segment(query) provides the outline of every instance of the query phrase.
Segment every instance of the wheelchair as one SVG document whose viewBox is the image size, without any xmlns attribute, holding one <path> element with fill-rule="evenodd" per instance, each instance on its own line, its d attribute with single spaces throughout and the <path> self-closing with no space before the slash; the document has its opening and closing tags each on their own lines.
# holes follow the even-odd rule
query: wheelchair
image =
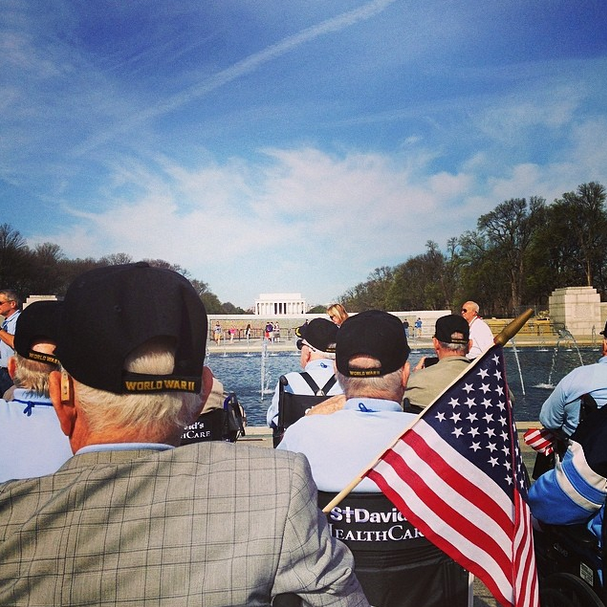
<svg viewBox="0 0 607 607">
<path fill-rule="evenodd" d="M 468 572 L 430 542 L 400 513 L 383 493 L 350 493 L 332 510 L 326 514 L 331 534 L 350 548 L 355 562 L 355 573 L 370 604 L 376 607 L 465 607 L 472 604 L 472 587 L 469 583 Z M 333 493 L 318 491 L 318 506 L 323 509 L 334 497 Z"/>
<path fill-rule="evenodd" d="M 542 525 L 542 530 L 535 533 L 534 539 L 540 591 L 540 603 L 542 607 L 605 607 L 607 603 L 607 594 L 604 584 L 605 549 L 599 546 L 598 538 L 587 529 L 585 525 Z M 606 533 L 605 524 L 602 525 L 602 546 L 605 547 Z"/>
<path fill-rule="evenodd" d="M 540 523 L 540 529 L 534 532 L 535 552 L 540 591 L 540 607 L 607 607 L 607 591 L 604 584 L 607 540 L 607 525 L 604 519 L 601 531 L 601 541 L 584 525 L 552 525 Z M 540 454 L 537 455 L 533 478 L 537 478 L 547 467 Z"/>
<path fill-rule="evenodd" d="M 540 522 L 540 529 L 534 533 L 535 552 L 540 590 L 540 603 L 542 607 L 607 607 L 607 591 L 605 587 L 605 571 L 607 539 L 607 526 L 604 516 L 601 531 L 601 541 L 584 525 L 548 525 Z M 577 435 L 582 436 L 605 423 L 605 416 L 607 409 L 599 409 L 595 400 L 589 393 L 581 396 L 580 420 L 573 438 Z M 567 448 L 568 438 L 563 435 L 557 435 L 554 442 L 554 452 L 550 457 L 537 453 L 533 475 L 534 480 L 543 473 L 554 466 L 554 457 L 562 457 Z"/>
</svg>

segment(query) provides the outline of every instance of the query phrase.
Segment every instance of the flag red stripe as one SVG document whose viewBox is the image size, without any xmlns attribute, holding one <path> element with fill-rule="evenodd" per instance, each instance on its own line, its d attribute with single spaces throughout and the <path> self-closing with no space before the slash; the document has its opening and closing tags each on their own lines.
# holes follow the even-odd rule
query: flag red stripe
<svg viewBox="0 0 607 607">
<path fill-rule="evenodd" d="M 416 451 L 421 459 L 428 462 L 446 484 L 447 483 L 476 507 L 491 517 L 492 521 L 501 527 L 508 537 L 512 537 L 513 523 L 511 513 L 507 513 L 497 505 L 493 497 L 481 489 L 477 483 L 473 483 L 448 461 L 444 458 L 441 450 L 433 448 L 427 441 L 439 439 L 431 427 L 427 427 L 421 422 L 420 428 L 412 432 L 405 443 Z M 420 436 L 420 432 L 424 432 L 424 437 Z M 453 455 L 449 458 L 453 461 Z M 510 508 L 509 500 L 507 501 Z"/>
<path fill-rule="evenodd" d="M 409 465 L 411 452 L 407 453 L 407 461 L 394 451 L 385 457 L 384 461 L 389 464 L 404 482 L 415 488 L 416 495 L 431 509 L 441 513 L 441 529 L 434 528 L 432 531 L 440 535 L 445 535 L 444 527 L 450 527 L 476 545 L 482 545 L 492 556 L 505 575 L 510 576 L 510 538 L 512 534 L 512 524 L 509 520 L 508 530 L 498 536 L 501 541 L 471 520 L 472 512 L 480 507 L 484 510 L 482 520 L 492 532 L 496 532 L 495 519 L 504 517 L 504 513 L 485 493 L 480 498 L 475 487 L 469 487 L 470 483 L 446 464 L 436 469 L 435 464 L 440 458 L 424 449 L 419 450 L 419 437 L 411 435 L 408 443 L 419 456 L 421 461 L 429 464 L 435 471 L 441 480 L 449 477 L 450 472 L 455 475 L 455 479 L 451 478 L 450 483 L 438 484 L 435 477 L 431 478 Z M 466 502 L 457 509 L 453 508 L 450 497 L 450 491 L 455 491 Z M 445 496 L 438 492 L 445 489 L 449 490 Z M 462 486 L 458 486 L 457 481 L 461 481 Z"/>
<path fill-rule="evenodd" d="M 466 569 L 482 580 L 496 599 L 505 605 L 512 605 L 512 585 L 508 575 L 503 575 L 499 582 L 493 568 L 489 567 L 493 562 L 493 558 L 479 547 L 480 555 L 472 555 L 464 554 L 460 549 L 461 543 L 458 539 L 456 529 L 450 534 L 448 540 L 446 534 L 437 535 L 428 523 L 428 517 L 426 513 L 417 515 L 416 511 L 410 509 L 408 505 L 410 500 L 405 501 L 397 490 L 393 489 L 390 483 L 385 479 L 383 475 L 375 471 L 371 471 L 368 476 L 376 482 L 382 491 L 413 524 L 431 541 L 440 549 Z M 504 572 L 500 569 L 500 574 Z"/>
</svg>

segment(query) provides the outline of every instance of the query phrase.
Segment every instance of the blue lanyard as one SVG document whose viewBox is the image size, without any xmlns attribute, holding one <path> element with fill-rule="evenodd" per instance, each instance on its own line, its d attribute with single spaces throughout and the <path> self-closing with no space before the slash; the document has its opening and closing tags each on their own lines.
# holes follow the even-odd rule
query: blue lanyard
<svg viewBox="0 0 607 607">
<path fill-rule="evenodd" d="M 13 402 L 17 402 L 27 405 L 23 412 L 26 416 L 31 416 L 33 408 L 37 406 L 53 406 L 52 403 L 41 402 L 31 401 L 27 401 L 18 399 L 14 399 Z"/>
<path fill-rule="evenodd" d="M 369 413 L 376 412 L 376 411 L 367 407 L 366 407 L 364 403 L 360 402 L 358 405 L 359 412 L 360 411 L 364 413 Z"/>
</svg>

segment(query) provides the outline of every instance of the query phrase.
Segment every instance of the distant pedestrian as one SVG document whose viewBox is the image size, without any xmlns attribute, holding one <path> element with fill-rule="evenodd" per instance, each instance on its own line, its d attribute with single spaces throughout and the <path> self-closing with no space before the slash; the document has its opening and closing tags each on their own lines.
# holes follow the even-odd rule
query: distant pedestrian
<svg viewBox="0 0 607 607">
<path fill-rule="evenodd" d="M 4 318 L 0 330 L 0 397 L 13 386 L 13 382 L 8 372 L 8 361 L 14 354 L 14 337 L 17 320 L 21 312 L 21 303 L 16 293 L 11 290 L 0 290 L 0 315 Z"/>
<path fill-rule="evenodd" d="M 222 330 L 221 326 L 218 321 L 217 321 L 214 327 L 214 341 L 215 341 L 217 345 L 219 345 L 222 337 Z"/>
<path fill-rule="evenodd" d="M 340 326 L 349 316 L 345 308 L 342 304 L 336 303 L 330 305 L 327 309 L 327 313 L 331 321 Z"/>
<path fill-rule="evenodd" d="M 479 305 L 473 301 L 468 301 L 462 306 L 461 315 L 468 321 L 470 328 L 470 338 L 473 342 L 467 357 L 473 359 L 479 356 L 494 343 L 494 337 L 490 328 L 484 320 L 479 316 Z"/>
</svg>

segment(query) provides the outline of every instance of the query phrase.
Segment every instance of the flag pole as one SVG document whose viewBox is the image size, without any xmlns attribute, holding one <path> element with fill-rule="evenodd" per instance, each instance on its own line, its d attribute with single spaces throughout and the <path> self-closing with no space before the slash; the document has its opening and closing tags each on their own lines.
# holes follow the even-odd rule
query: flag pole
<svg viewBox="0 0 607 607">
<path fill-rule="evenodd" d="M 523 326 L 533 314 L 533 309 L 530 308 L 509 323 L 494 339 L 495 344 L 505 345 Z"/>
<path fill-rule="evenodd" d="M 322 510 L 323 513 L 328 513 L 344 499 L 363 479 L 367 471 L 371 469 L 381 458 L 383 454 L 394 446 L 398 441 L 421 417 L 431 405 L 429 405 L 411 422 L 404 431 L 400 431 L 398 435 L 394 439 L 369 465 L 364 468 L 362 472 L 334 497 Z M 510 322 L 498 335 L 494 337 L 494 345 L 498 344 L 503 346 L 519 331 L 533 314 L 533 309 L 530 308 Z M 460 377 L 469 371 L 470 366 L 463 371 L 452 383 L 458 381 Z M 436 400 L 451 386 L 448 386 L 434 399 Z"/>
</svg>

